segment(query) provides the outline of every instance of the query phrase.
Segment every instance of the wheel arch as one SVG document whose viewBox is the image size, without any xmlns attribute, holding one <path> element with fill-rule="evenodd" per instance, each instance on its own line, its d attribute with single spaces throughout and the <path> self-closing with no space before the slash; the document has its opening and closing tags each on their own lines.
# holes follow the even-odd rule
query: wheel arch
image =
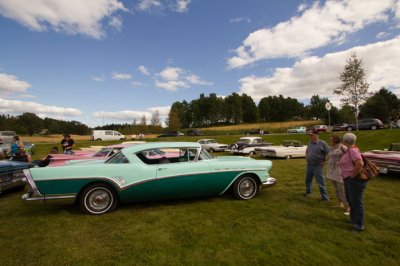
<svg viewBox="0 0 400 266">
<path fill-rule="evenodd" d="M 115 193 L 117 201 L 120 202 L 119 193 L 118 194 L 119 189 L 117 188 L 116 184 L 106 179 L 93 179 L 93 180 L 84 185 L 79 191 L 76 196 L 75 201 L 76 205 L 78 203 L 82 193 L 86 188 L 94 184 L 105 184 L 109 186 Z"/>
</svg>

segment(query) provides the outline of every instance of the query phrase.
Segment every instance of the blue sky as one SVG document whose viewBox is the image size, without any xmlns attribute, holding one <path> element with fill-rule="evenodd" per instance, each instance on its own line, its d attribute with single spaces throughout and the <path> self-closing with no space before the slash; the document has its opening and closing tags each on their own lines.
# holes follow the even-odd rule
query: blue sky
<svg viewBox="0 0 400 266">
<path fill-rule="evenodd" d="M 384 86 L 400 96 L 400 0 L 303 1 L 253 0 L 220 0 L 216 1 L 196 0 L 139 0 L 133 1 L 111 0 L 0 0 L 0 113 L 17 115 L 26 112 L 34 112 L 40 116 L 69 120 L 77 120 L 92 126 L 110 123 L 131 123 L 135 117 L 139 121 L 144 114 L 149 122 L 153 111 L 158 110 L 164 120 L 171 104 L 176 101 L 197 99 L 201 93 L 225 96 L 235 92 L 248 94 L 257 102 L 263 97 L 282 94 L 286 97 L 293 97 L 305 102 L 314 94 L 329 98 L 333 104 L 339 105 L 339 99 L 333 96 L 333 90 L 339 83 L 337 78 L 352 53 L 363 59 L 371 92 Z"/>
</svg>

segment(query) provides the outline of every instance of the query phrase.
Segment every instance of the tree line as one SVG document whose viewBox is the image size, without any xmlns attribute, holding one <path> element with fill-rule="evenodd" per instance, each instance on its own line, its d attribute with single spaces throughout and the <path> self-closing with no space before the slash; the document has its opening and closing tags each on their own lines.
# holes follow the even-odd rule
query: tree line
<svg viewBox="0 0 400 266">
<path fill-rule="evenodd" d="M 311 98 L 309 104 L 305 105 L 294 98 L 289 97 L 285 97 L 281 95 L 267 96 L 261 99 L 257 106 L 251 97 L 245 94 L 240 95 L 235 92 L 226 97 L 218 97 L 214 92 L 206 96 L 202 93 L 199 98 L 191 101 L 174 102 L 171 107 L 168 117 L 167 123 L 169 130 L 177 130 L 183 128 L 198 128 L 219 125 L 224 125 L 261 122 L 278 122 L 298 120 L 317 119 L 325 121 L 327 125 L 329 119 L 332 124 L 344 122 L 354 122 L 355 116 L 355 107 L 349 104 L 345 104 L 340 108 L 334 107 L 328 112 L 325 106 L 330 100 L 315 94 Z M 360 111 L 359 117 L 372 117 L 380 119 L 385 123 L 391 115 L 398 113 L 400 109 L 400 101 L 395 94 L 383 87 L 379 91 L 369 95 L 366 99 L 365 103 L 358 107 Z"/>
</svg>

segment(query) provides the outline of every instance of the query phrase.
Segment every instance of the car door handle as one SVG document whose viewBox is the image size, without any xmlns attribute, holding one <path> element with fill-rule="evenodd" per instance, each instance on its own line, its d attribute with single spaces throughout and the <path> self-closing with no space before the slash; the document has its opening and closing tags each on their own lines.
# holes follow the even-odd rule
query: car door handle
<svg viewBox="0 0 400 266">
<path fill-rule="evenodd" d="M 167 169 L 168 168 L 164 167 L 160 168 L 162 167 L 158 168 L 159 171 Z"/>
</svg>

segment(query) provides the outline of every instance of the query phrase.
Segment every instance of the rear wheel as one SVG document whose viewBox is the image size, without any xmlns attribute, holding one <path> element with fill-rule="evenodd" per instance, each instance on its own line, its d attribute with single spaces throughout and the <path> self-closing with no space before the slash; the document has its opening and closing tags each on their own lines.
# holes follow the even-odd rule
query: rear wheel
<svg viewBox="0 0 400 266">
<path fill-rule="evenodd" d="M 209 153 L 213 153 L 214 151 L 213 147 L 212 149 L 211 147 L 209 150 Z"/>
<path fill-rule="evenodd" d="M 354 129 L 351 127 L 347 127 L 346 130 L 348 131 L 352 131 Z"/>
<path fill-rule="evenodd" d="M 257 194 L 259 187 L 257 180 L 253 177 L 251 176 L 245 175 L 240 177 L 234 182 L 233 187 L 233 191 L 235 198 L 243 200 L 247 200 L 252 198 Z"/>
<path fill-rule="evenodd" d="M 100 138 L 96 139 L 96 141 L 103 141 L 101 140 L 103 139 Z"/>
<path fill-rule="evenodd" d="M 79 200 L 79 206 L 82 212 L 94 215 L 98 215 L 115 210 L 118 204 L 118 200 L 116 194 L 114 190 L 110 185 L 103 183 L 95 183 L 85 188 L 80 195 Z"/>
<path fill-rule="evenodd" d="M 293 157 L 290 155 L 285 156 L 286 159 L 291 159 Z"/>
<path fill-rule="evenodd" d="M 375 125 L 373 125 L 369 128 L 372 130 L 376 130 L 377 128 L 377 126 Z"/>
</svg>

